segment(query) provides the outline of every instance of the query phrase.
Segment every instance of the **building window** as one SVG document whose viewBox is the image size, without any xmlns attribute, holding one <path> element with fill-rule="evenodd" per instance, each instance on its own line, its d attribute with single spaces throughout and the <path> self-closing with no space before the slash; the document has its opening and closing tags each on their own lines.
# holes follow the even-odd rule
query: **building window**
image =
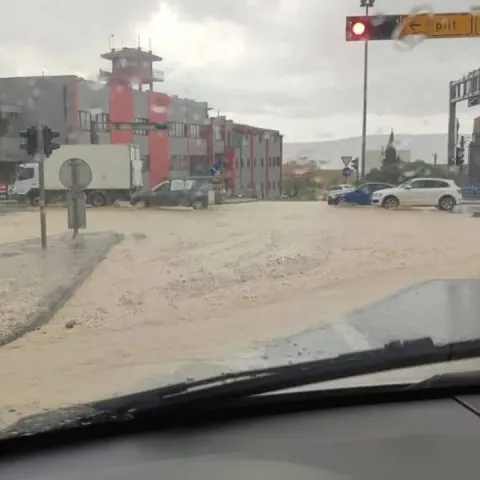
<svg viewBox="0 0 480 480">
<path fill-rule="evenodd" d="M 170 163 L 170 170 L 176 171 L 187 170 L 188 168 L 188 160 L 186 157 L 178 155 L 179 156 L 171 156 Z"/>
<path fill-rule="evenodd" d="M 110 130 L 110 123 L 109 116 L 107 113 L 104 113 L 96 115 L 96 127 L 98 132 L 109 132 Z"/>
<path fill-rule="evenodd" d="M 262 158 L 261 161 L 261 165 L 259 166 L 263 167 L 264 165 L 264 158 Z"/>
<path fill-rule="evenodd" d="M 236 159 L 235 162 L 235 168 L 238 169 L 239 165 L 238 159 Z"/>
<path fill-rule="evenodd" d="M 133 129 L 135 135 L 148 135 L 148 130 L 144 129 L 146 128 L 139 127 L 139 128 L 134 126 Z M 134 123 L 148 123 L 148 119 L 146 118 L 141 117 L 137 117 L 135 118 L 134 119 Z"/>
<path fill-rule="evenodd" d="M 248 158 L 247 161 L 247 167 L 250 167 L 250 158 Z"/>
<path fill-rule="evenodd" d="M 91 117 L 91 113 L 87 111 L 80 111 L 78 112 L 79 116 L 79 124 L 81 129 L 85 131 L 89 131 L 90 129 Z"/>
<path fill-rule="evenodd" d="M 193 124 L 189 124 L 191 125 L 188 125 L 188 131 L 189 135 L 187 136 L 194 138 L 200 138 L 201 136 L 201 132 L 200 125 Z"/>
<path fill-rule="evenodd" d="M 169 122 L 168 125 L 168 135 L 172 137 L 184 137 L 186 134 L 186 127 L 183 123 L 175 122 Z"/>
</svg>

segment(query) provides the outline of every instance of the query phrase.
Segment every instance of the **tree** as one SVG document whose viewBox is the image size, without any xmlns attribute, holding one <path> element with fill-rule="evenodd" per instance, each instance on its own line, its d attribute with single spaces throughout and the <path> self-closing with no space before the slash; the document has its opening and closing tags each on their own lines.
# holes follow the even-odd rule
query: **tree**
<svg viewBox="0 0 480 480">
<path fill-rule="evenodd" d="M 388 143 L 384 151 L 384 157 L 382 162 L 383 166 L 397 165 L 400 163 L 400 159 L 397 155 L 396 149 L 394 145 L 394 133 L 392 128 L 390 135 Z"/>
<path fill-rule="evenodd" d="M 365 176 L 365 181 L 374 182 L 384 182 L 394 184 L 399 184 L 411 179 L 421 177 L 453 178 L 453 174 L 449 171 L 441 167 L 432 165 L 420 160 L 415 160 L 417 161 L 405 163 L 399 162 L 397 164 L 389 165 L 384 164 L 380 169 L 373 169 Z"/>
</svg>

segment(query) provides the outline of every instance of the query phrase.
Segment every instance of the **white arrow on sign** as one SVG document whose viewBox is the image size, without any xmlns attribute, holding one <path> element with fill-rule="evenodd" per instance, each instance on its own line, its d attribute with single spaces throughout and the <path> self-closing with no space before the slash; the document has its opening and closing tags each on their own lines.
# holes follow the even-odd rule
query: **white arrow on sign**
<svg viewBox="0 0 480 480">
<path fill-rule="evenodd" d="M 345 167 L 349 167 L 348 166 L 352 160 L 352 156 L 342 156 L 341 159 Z"/>
</svg>

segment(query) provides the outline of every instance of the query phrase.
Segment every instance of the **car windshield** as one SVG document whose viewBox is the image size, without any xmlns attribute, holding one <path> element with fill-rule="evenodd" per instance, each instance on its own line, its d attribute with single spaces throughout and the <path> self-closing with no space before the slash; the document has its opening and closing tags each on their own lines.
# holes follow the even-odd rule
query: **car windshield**
<svg viewBox="0 0 480 480">
<path fill-rule="evenodd" d="M 17 169 L 16 176 L 17 180 L 29 180 L 33 178 L 34 178 L 34 174 L 35 170 L 32 166 L 26 167 L 28 166 L 19 166 Z"/>
<path fill-rule="evenodd" d="M 381 347 L 384 343 L 429 336 L 437 343 L 480 336 L 479 245 L 480 177 L 480 72 L 478 64 L 480 17 L 472 1 L 368 0 L 309 0 L 207 1 L 165 0 L 50 3 L 26 0 L 21 11 L 14 2 L 2 1 L 3 32 L 0 53 L 0 383 L 0 429 L 28 415 L 224 372 L 292 364 Z M 394 372 L 383 374 L 395 383 Z"/>
</svg>

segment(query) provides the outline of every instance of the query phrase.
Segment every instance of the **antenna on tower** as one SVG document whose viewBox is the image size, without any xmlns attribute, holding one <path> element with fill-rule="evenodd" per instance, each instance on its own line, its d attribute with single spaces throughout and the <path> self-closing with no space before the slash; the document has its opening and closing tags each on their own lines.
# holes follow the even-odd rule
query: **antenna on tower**
<svg viewBox="0 0 480 480">
<path fill-rule="evenodd" d="M 123 50 L 124 46 L 124 38 L 122 35 L 121 40 L 121 47 Z"/>
<path fill-rule="evenodd" d="M 140 34 L 138 34 L 137 37 L 137 45 L 138 49 L 141 49 L 141 41 Z"/>
<path fill-rule="evenodd" d="M 148 42 L 149 47 L 149 51 L 152 52 L 152 42 L 151 37 L 149 37 Z"/>
<path fill-rule="evenodd" d="M 111 50 L 114 50 L 115 46 L 114 44 L 115 40 L 115 35 L 112 33 L 111 32 L 109 39 L 109 45 Z"/>
</svg>

